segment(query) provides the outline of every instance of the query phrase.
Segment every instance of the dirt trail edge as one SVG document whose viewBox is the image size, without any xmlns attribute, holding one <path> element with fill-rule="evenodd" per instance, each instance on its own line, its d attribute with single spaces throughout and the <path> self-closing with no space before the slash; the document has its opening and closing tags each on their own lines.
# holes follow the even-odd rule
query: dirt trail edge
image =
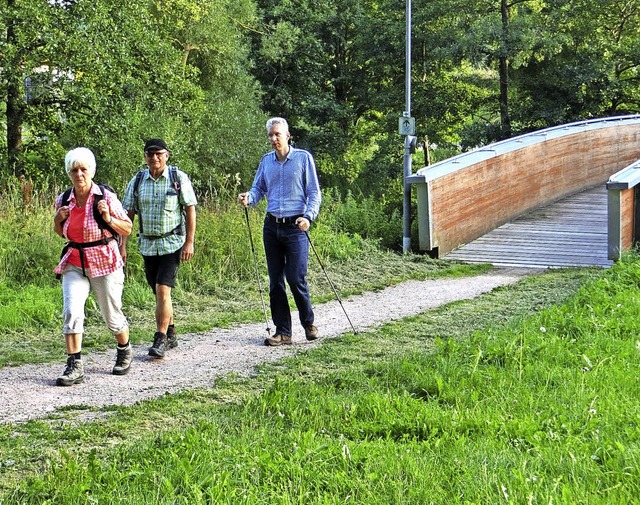
<svg viewBox="0 0 640 505">
<path fill-rule="evenodd" d="M 168 352 L 164 360 L 154 360 L 147 355 L 148 345 L 134 347 L 134 360 L 127 376 L 115 376 L 110 373 L 115 359 L 115 351 L 85 354 L 85 383 L 70 387 L 57 387 L 54 380 L 63 371 L 64 363 L 28 365 L 0 369 L 0 381 L 3 385 L 0 392 L 0 423 L 22 422 L 55 414 L 58 409 L 73 406 L 103 407 L 114 405 L 131 405 L 140 401 L 184 390 L 214 386 L 216 379 L 229 373 L 252 374 L 256 365 L 277 360 L 290 353 L 322 344 L 323 339 L 334 337 L 351 331 L 351 327 L 339 303 L 334 301 L 314 306 L 320 339 L 311 343 L 306 341 L 296 313 L 292 314 L 294 330 L 293 337 L 294 344 L 285 348 L 270 348 L 262 345 L 267 333 L 264 323 L 241 325 L 226 329 L 214 329 L 200 334 L 179 334 L 179 346 Z M 471 277 L 405 282 L 377 292 L 371 292 L 341 300 L 343 305 L 357 331 L 366 331 L 390 321 L 414 315 L 454 301 L 473 298 L 498 287 L 514 283 L 536 271 L 528 269 L 494 269 L 488 273 Z"/>
</svg>

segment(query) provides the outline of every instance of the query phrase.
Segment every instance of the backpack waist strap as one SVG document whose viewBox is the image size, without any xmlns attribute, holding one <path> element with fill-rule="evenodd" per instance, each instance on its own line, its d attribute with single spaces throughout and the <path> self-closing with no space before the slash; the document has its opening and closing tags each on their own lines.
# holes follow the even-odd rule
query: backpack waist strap
<svg viewBox="0 0 640 505">
<path fill-rule="evenodd" d="M 177 227 L 170 231 L 160 235 L 149 235 L 142 233 L 137 234 L 141 236 L 142 236 L 148 239 L 153 240 L 165 238 L 174 235 L 184 235 L 183 231 L 182 230 L 182 224 L 179 224 Z"/>
<path fill-rule="evenodd" d="M 78 249 L 80 254 L 80 260 L 83 274 L 86 278 L 84 255 L 84 249 L 95 247 L 108 244 L 108 242 L 115 239 L 115 237 L 111 236 L 96 241 L 88 242 L 76 242 L 70 241 L 64 246 L 61 255 L 61 259 L 65 255 L 70 248 Z M 59 274 L 57 277 L 60 278 Z"/>
</svg>

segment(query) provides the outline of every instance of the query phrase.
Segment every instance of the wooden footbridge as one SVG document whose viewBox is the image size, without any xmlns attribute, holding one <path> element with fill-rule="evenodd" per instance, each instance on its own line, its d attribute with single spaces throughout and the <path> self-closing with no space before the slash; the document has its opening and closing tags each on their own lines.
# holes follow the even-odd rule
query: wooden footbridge
<svg viewBox="0 0 640 505">
<path fill-rule="evenodd" d="M 495 265 L 540 268 L 582 267 L 587 266 L 608 267 L 640 239 L 640 191 L 640 114 L 586 121 L 543 130 L 489 145 L 421 169 L 407 180 L 416 189 L 418 204 L 419 248 L 435 257 L 445 257 L 471 263 L 491 263 Z"/>
<path fill-rule="evenodd" d="M 468 263 L 490 263 L 497 266 L 544 268 L 583 267 L 587 266 L 609 267 L 614 262 L 607 257 L 607 191 L 603 185 L 579 193 L 528 213 L 447 254 L 445 258 L 458 260 Z"/>
</svg>

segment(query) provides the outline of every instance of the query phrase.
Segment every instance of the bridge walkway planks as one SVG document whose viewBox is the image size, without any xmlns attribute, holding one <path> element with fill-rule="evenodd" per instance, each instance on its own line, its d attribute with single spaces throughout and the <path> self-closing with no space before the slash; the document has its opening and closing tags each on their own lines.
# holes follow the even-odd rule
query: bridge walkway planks
<svg viewBox="0 0 640 505">
<path fill-rule="evenodd" d="M 591 266 L 607 268 L 614 263 L 607 258 L 607 190 L 603 184 L 594 188 L 572 195 L 548 206 L 537 209 L 526 214 L 449 253 L 445 258 L 458 260 L 468 263 L 490 263 L 496 266 L 504 266 L 538 268 L 584 267 Z"/>
</svg>

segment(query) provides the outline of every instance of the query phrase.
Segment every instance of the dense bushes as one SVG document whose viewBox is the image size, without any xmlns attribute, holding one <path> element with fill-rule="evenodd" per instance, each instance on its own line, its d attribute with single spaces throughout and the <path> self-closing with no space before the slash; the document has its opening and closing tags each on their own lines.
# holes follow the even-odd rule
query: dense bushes
<svg viewBox="0 0 640 505">
<path fill-rule="evenodd" d="M 64 241 L 53 232 L 52 223 L 55 198 L 64 188 L 52 185 L 26 195 L 18 182 L 12 182 L 0 197 L 0 282 L 10 286 L 38 285 L 43 286 L 55 286 L 55 277 L 52 271 L 58 260 Z M 253 261 L 248 243 L 247 227 L 243 211 L 235 202 L 236 186 L 232 186 L 222 195 L 205 195 L 199 206 L 196 232 L 197 252 L 192 261 L 184 265 L 181 274 L 181 282 L 186 289 L 207 292 L 225 283 L 254 278 Z M 336 191 L 326 190 L 324 194 L 320 216 L 311 231 L 316 248 L 324 258 L 339 260 L 357 254 L 374 244 L 390 249 L 401 239 L 401 220 L 395 212 L 388 218 L 382 203 L 371 197 L 357 198 L 350 192 L 343 198 Z M 136 227 L 129 243 L 128 276 L 144 284 L 142 261 L 137 251 Z M 248 209 L 256 251 L 262 248 L 261 224 L 264 213 L 264 203 L 258 209 Z"/>
</svg>

